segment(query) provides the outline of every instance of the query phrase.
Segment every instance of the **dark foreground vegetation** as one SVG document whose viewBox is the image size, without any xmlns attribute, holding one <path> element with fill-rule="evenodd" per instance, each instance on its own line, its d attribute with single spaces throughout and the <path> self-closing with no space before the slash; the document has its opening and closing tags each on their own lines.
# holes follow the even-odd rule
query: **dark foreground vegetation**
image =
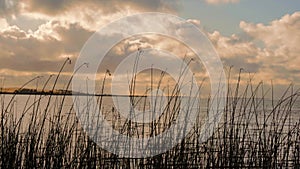
<svg viewBox="0 0 300 169">
<path fill-rule="evenodd" d="M 183 141 L 167 152 L 150 158 L 121 158 L 102 149 L 93 142 L 82 129 L 78 120 L 74 113 L 74 105 L 64 109 L 66 96 L 38 95 L 28 96 L 28 100 L 34 100 L 33 103 L 29 102 L 23 107 L 21 112 L 16 112 L 14 99 L 19 96 L 13 94 L 8 100 L 6 95 L 1 95 L 0 144 L 0 168 L 7 168 L 177 168 L 295 168 L 300 168 L 300 111 L 294 107 L 299 104 L 299 92 L 289 86 L 281 98 L 273 98 L 272 94 L 270 98 L 266 98 L 266 93 L 272 93 L 272 90 L 264 90 L 262 83 L 254 85 L 249 82 L 242 90 L 238 81 L 228 86 L 228 94 L 223 116 L 221 121 L 211 137 L 205 143 L 200 143 L 198 139 L 200 128 L 196 127 Z M 61 70 L 54 80 L 53 90 L 55 89 Z M 156 124 L 151 124 L 150 132 L 156 132 Z M 124 121 L 122 126 L 127 126 L 132 121 Z M 41 100 L 47 100 L 42 105 Z M 43 87 L 47 87 L 48 80 Z M 126 130 L 119 131 L 126 134 Z M 67 90 L 70 84 L 66 85 Z"/>
</svg>

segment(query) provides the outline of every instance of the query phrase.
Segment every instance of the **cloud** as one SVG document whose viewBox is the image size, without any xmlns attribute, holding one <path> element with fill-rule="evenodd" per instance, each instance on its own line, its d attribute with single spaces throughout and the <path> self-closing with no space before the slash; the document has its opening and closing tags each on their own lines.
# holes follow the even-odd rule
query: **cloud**
<svg viewBox="0 0 300 169">
<path fill-rule="evenodd" d="M 205 0 L 206 2 L 206 3 L 210 4 L 214 4 L 214 5 L 218 4 L 227 3 L 237 3 L 241 0 Z"/>
<path fill-rule="evenodd" d="M 260 68 L 261 64 L 259 60 L 257 58 L 258 53 L 259 55 L 260 50 L 254 43 L 250 41 L 244 40 L 240 37 L 239 36 L 234 34 L 229 37 L 223 36 L 220 32 L 216 31 L 212 32 L 214 33 L 208 33 L 208 37 L 211 41 L 215 47 L 219 55 L 222 59 L 224 63 L 224 65 L 230 66 L 232 65 L 239 68 L 243 68 L 249 72 L 258 72 Z"/>
<path fill-rule="evenodd" d="M 0 30 L 1 30 L 5 29 L 9 26 L 6 19 L 2 18 L 0 18 Z"/>
<path fill-rule="evenodd" d="M 279 84 L 300 83 L 299 77 L 300 67 L 300 58 L 299 56 L 300 50 L 299 46 L 300 42 L 300 12 L 296 12 L 291 15 L 286 15 L 279 19 L 273 21 L 268 24 L 257 23 L 259 24 L 248 23 L 244 21 L 240 21 L 240 27 L 244 33 L 238 35 L 234 34 L 230 36 L 223 36 L 220 32 L 216 31 L 212 33 L 206 33 L 218 52 L 225 65 L 232 65 L 238 68 L 244 68 L 246 72 L 256 73 L 257 79 L 266 81 L 271 80 Z"/>
<path fill-rule="evenodd" d="M 201 25 L 201 21 L 196 19 L 188 19 L 187 22 L 189 22 L 195 25 L 196 26 L 200 26 Z"/>
<path fill-rule="evenodd" d="M 6 15 L 20 12 L 17 19 L 0 19 L 0 59 L 2 60 L 0 64 L 0 70 L 3 69 L 25 72 L 52 72 L 57 71 L 60 64 L 67 57 L 71 57 L 75 60 L 79 52 L 88 38 L 102 26 L 111 21 L 135 12 L 144 11 L 167 11 L 176 9 L 176 2 L 157 0 L 152 1 L 142 0 L 143 1 L 135 0 L 128 1 L 114 0 L 110 1 L 102 0 L 88 0 L 84 1 L 78 0 L 31 0 L 21 1 L 22 5 L 13 2 L 14 6 L 11 5 L 5 1 L 0 0 L 0 14 Z M 135 50 L 134 45 L 130 45 L 131 50 Z M 21 15 L 24 19 L 19 19 Z M 34 22 L 35 26 L 32 26 Z M 71 69 L 67 71 L 73 71 Z"/>
<path fill-rule="evenodd" d="M 295 69 L 299 69 L 300 59 L 299 55 L 300 51 L 299 45 L 300 43 L 300 12 L 296 12 L 291 15 L 286 15 L 281 18 L 277 20 L 272 21 L 269 25 L 265 25 L 260 23 L 259 24 L 247 23 L 243 21 L 240 24 L 241 29 L 244 31 L 255 40 L 262 42 L 264 47 L 263 51 L 259 56 L 266 64 L 279 65 L 277 66 L 283 65 L 287 67 L 291 70 Z"/>
<path fill-rule="evenodd" d="M 78 0 L 21 0 L 23 1 L 15 0 L 0 0 L 0 17 L 3 16 L 7 19 L 9 24 L 17 25 L 23 29 L 30 29 L 35 30 L 39 24 L 43 24 L 47 21 L 55 20 L 66 21 L 72 23 L 78 23 L 85 28 L 94 31 L 98 29 L 104 24 L 116 19 L 136 13 L 145 12 L 161 12 L 176 13 L 180 5 L 178 0 L 173 1 L 171 0 L 155 0 L 151 1 L 145 0 L 131 0 L 127 1 L 119 0 L 84 0 L 86 1 Z"/>
<path fill-rule="evenodd" d="M 229 57 L 244 56 L 253 56 L 257 55 L 258 51 L 258 50 L 254 43 L 250 41 L 243 40 L 242 38 L 237 35 L 233 34 L 232 36 L 228 37 L 222 36 L 219 31 L 215 31 L 212 33 L 208 33 L 208 36 L 211 41 L 219 52 L 219 55 L 222 57 L 231 58 Z"/>
<path fill-rule="evenodd" d="M 67 57 L 71 57 L 75 58 L 78 54 L 85 41 L 89 38 L 92 33 L 84 29 L 77 24 L 63 24 L 57 21 L 51 21 L 46 24 L 41 26 L 37 31 L 33 32 L 26 32 L 20 29 L 16 26 L 11 26 L 5 29 L 0 32 L 0 58 L 1 60 L 0 65 L 1 69 L 10 69 L 18 71 L 29 71 L 38 72 L 57 71 L 59 66 Z"/>
<path fill-rule="evenodd" d="M 44 13 L 50 15 L 55 15 L 59 14 L 64 13 L 69 10 L 76 7 L 87 8 L 91 8 L 99 10 L 103 13 L 106 14 L 114 13 L 120 11 L 133 10 L 137 9 L 141 11 L 174 11 L 177 7 L 178 2 L 174 1 L 174 2 L 169 0 L 165 1 L 161 0 L 151 0 L 153 1 L 145 0 L 131 0 L 127 1 L 119 0 L 109 0 L 111 1 L 103 0 L 84 0 L 86 1 L 78 0 L 27 0 L 26 3 L 26 10 L 33 12 L 37 12 Z"/>
<path fill-rule="evenodd" d="M 17 12 L 19 8 L 19 0 L 0 0 L 0 16 L 8 16 L 13 14 Z"/>
<path fill-rule="evenodd" d="M 36 30 L 24 29 L 18 26 L 11 26 L 9 19 L 0 19 L 0 67 L 2 72 L 11 71 L 30 74 L 32 72 L 44 74 L 48 72 L 56 72 L 66 57 L 71 57 L 75 59 L 86 40 L 101 26 L 113 20 L 138 11 L 149 11 L 153 10 L 160 11 L 171 10 L 176 9 L 177 5 L 173 5 L 165 1 L 156 0 L 154 1 L 131 1 L 125 2 L 117 0 L 108 1 L 96 0 L 78 1 L 80 0 L 66 0 L 62 1 L 54 0 L 28 0 L 23 2 L 28 6 L 24 7 L 26 18 L 21 21 L 25 22 L 32 23 L 32 20 L 41 20 L 36 25 Z M 230 36 L 225 36 L 217 31 L 206 33 L 218 52 L 225 66 L 233 65 L 237 68 L 241 67 L 245 69 L 249 72 L 256 72 L 260 79 L 267 80 L 272 79 L 281 84 L 286 84 L 291 81 L 299 82 L 300 49 L 298 46 L 300 43 L 300 11 L 290 15 L 286 15 L 279 19 L 275 20 L 268 24 L 257 24 L 240 21 L 240 27 L 244 34 L 234 34 Z M 150 47 L 154 47 L 170 51 L 182 57 L 187 53 L 187 49 L 178 46 L 178 42 L 171 41 L 160 37 L 146 37 L 148 36 L 134 39 L 126 39 L 110 53 L 109 61 L 118 61 L 119 57 L 134 51 L 139 47 L 145 48 Z M 211 4 L 228 3 L 234 3 L 239 2 L 236 0 L 207 0 L 206 2 Z M 10 13 L 15 10 L 15 6 L 10 9 L 1 7 L 0 11 Z M 201 22 L 197 20 L 189 19 L 188 21 L 200 27 Z M 65 71 L 72 72 L 72 67 Z M 188 53 L 190 56 L 194 54 Z"/>
</svg>

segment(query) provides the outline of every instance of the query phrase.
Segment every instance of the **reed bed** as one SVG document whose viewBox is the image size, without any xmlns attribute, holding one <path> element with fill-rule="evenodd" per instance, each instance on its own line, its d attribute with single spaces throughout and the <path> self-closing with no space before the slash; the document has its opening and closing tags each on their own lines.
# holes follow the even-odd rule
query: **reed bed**
<svg viewBox="0 0 300 169">
<path fill-rule="evenodd" d="M 299 91 L 294 89 L 292 85 L 288 87 L 286 91 L 281 98 L 274 98 L 272 88 L 268 91 L 264 90 L 263 82 L 255 85 L 250 81 L 241 89 L 240 75 L 234 84 L 228 82 L 228 93 L 222 119 L 210 138 L 205 142 L 201 143 L 198 139 L 203 122 L 200 118 L 198 123 L 184 140 L 168 151 L 153 157 L 145 158 L 124 158 L 108 152 L 100 147 L 83 131 L 82 126 L 75 114 L 76 107 L 72 105 L 66 106 L 67 93 L 71 80 L 66 84 L 65 95 L 59 96 L 39 94 L 27 96 L 25 106 L 20 109 L 15 101 L 18 95 L 1 95 L 0 148 L 0 162 L 1 168 L 129 168 L 238 168 L 300 168 L 300 115 L 295 106 L 299 105 Z M 122 134 L 137 137 L 147 137 L 156 135 L 169 128 L 176 116 L 180 99 L 177 95 L 180 85 L 171 89 L 171 94 L 168 98 L 168 107 L 163 111 L 165 115 L 151 123 L 139 124 L 120 117 L 112 121 L 111 125 Z M 108 119 L 118 115 L 115 109 L 107 109 L 104 100 L 104 96 L 96 96 L 101 109 L 105 110 Z M 50 76 L 42 88 L 44 90 L 48 87 L 50 79 L 54 79 L 54 83 L 51 87 L 54 92 L 62 71 L 70 60 L 66 60 L 56 77 Z M 132 89 L 132 102 L 138 102 L 141 97 L 134 97 L 134 81 L 131 85 Z M 139 106 L 144 105 L 144 110 L 148 105 L 144 100 Z M 19 89 L 37 80 L 33 79 Z M 265 96 L 271 92 L 271 97 Z M 94 111 L 90 107 L 87 111 Z M 88 99 L 95 96 L 86 96 Z M 156 105 L 159 109 L 159 100 Z M 206 106 L 209 107 L 209 99 Z"/>
</svg>

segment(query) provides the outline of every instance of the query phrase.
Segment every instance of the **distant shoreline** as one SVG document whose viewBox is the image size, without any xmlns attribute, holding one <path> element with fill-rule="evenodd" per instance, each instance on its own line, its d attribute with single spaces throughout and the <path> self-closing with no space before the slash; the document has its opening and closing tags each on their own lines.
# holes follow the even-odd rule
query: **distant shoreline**
<svg viewBox="0 0 300 169">
<path fill-rule="evenodd" d="M 52 92 L 54 93 L 48 92 L 31 92 L 33 93 L 27 92 L 29 93 L 23 92 L 0 92 L 0 95 L 43 95 L 47 96 L 45 95 L 60 96 L 96 96 L 100 97 L 101 96 L 110 97 L 114 96 L 121 97 L 147 97 L 147 95 L 120 95 L 104 94 L 95 94 L 79 93 L 58 93 Z"/>
<path fill-rule="evenodd" d="M 71 91 L 66 92 L 68 93 L 54 92 L 49 91 L 41 92 L 43 91 L 31 92 L 6 92 L 0 91 L 0 95 L 22 95 L 26 96 L 33 95 L 38 95 L 51 96 L 49 95 L 56 96 L 91 96 L 102 97 L 100 96 L 109 97 L 114 97 L 112 96 L 119 97 L 150 97 L 147 95 L 125 95 L 119 94 L 121 95 L 115 94 L 116 95 L 110 94 L 91 94 L 76 92 L 72 93 Z M 174 96 L 168 96 L 171 97 L 176 97 Z M 178 97 L 180 97 L 179 95 Z M 184 97 L 183 95 L 182 97 Z"/>
<path fill-rule="evenodd" d="M 1 94 L 10 95 L 45 95 L 62 96 L 73 96 L 71 95 L 78 96 L 115 96 L 124 97 L 128 97 L 128 95 L 119 95 L 103 94 L 95 94 L 79 93 L 58 93 L 52 92 L 54 93 L 48 92 L 27 92 L 29 93 L 21 92 L 0 92 L 0 96 Z M 143 97 L 142 95 L 134 95 L 137 96 Z"/>
</svg>

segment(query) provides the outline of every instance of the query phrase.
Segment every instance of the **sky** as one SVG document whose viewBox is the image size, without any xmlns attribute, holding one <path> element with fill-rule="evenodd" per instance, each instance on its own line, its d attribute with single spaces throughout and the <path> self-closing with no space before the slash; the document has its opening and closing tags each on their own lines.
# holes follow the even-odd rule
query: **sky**
<svg viewBox="0 0 300 169">
<path fill-rule="evenodd" d="M 220 57 L 226 71 L 231 65 L 237 70 L 244 68 L 245 82 L 249 80 L 249 73 L 254 74 L 257 82 L 263 81 L 267 84 L 271 83 L 280 90 L 292 83 L 296 85 L 300 85 L 300 46 L 300 1 L 290 0 L 198 0 L 130 0 L 126 1 L 120 0 L 39 0 L 0 0 L 0 85 L 7 87 L 18 87 L 37 76 L 43 76 L 40 83 L 59 70 L 66 58 L 71 58 L 73 64 L 66 66 L 62 74 L 62 79 L 67 79 L 71 75 L 74 68 L 74 63 L 78 57 L 83 46 L 90 36 L 103 26 L 117 19 L 134 14 L 145 12 L 158 12 L 169 13 L 186 19 L 202 30 L 212 43 Z M 113 64 L 113 56 L 126 54 L 144 46 L 149 47 L 152 42 L 183 55 L 186 49 L 178 49 L 174 43 L 157 37 L 140 38 L 125 40 L 121 43 L 129 45 L 125 48 L 119 47 L 108 54 L 107 60 Z M 60 85 L 64 85 L 63 80 Z"/>
</svg>

